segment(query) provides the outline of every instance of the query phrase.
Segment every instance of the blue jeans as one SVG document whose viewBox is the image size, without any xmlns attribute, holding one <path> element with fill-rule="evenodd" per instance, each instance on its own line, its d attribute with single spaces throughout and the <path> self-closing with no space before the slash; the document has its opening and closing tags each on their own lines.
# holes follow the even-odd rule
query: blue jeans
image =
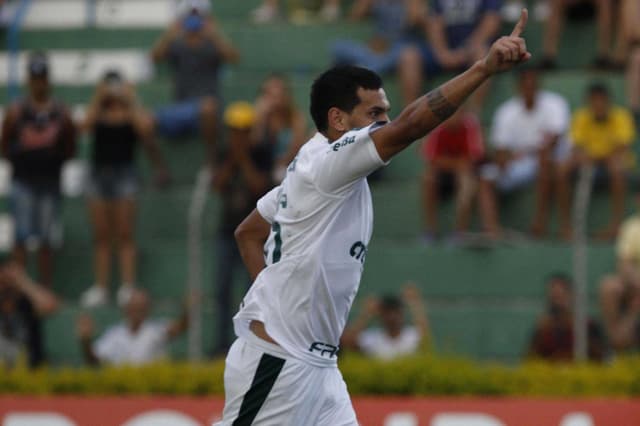
<svg viewBox="0 0 640 426">
<path fill-rule="evenodd" d="M 60 211 L 61 197 L 59 192 L 55 186 L 40 187 L 15 179 L 12 184 L 10 200 L 12 214 L 15 222 L 16 244 L 23 245 L 28 241 L 55 248 L 60 246 L 62 238 L 62 228 L 60 222 Z"/>
<path fill-rule="evenodd" d="M 331 49 L 334 62 L 339 65 L 355 65 L 367 68 L 377 73 L 381 74 L 393 71 L 397 65 L 402 51 L 410 43 L 406 41 L 398 41 L 393 44 L 384 52 L 377 52 L 372 50 L 367 44 L 351 40 L 338 40 L 333 44 Z"/>
</svg>

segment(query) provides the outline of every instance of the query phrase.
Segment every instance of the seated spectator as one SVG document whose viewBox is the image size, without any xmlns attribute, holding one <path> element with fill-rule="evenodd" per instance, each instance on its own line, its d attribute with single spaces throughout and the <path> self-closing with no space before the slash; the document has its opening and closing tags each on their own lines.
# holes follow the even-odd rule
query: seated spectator
<svg viewBox="0 0 640 426">
<path fill-rule="evenodd" d="M 426 37 L 419 46 L 407 46 L 401 54 L 399 65 L 399 74 L 403 99 L 408 104 L 422 95 L 423 78 L 432 77 L 444 71 L 454 71 L 464 69 L 485 55 L 500 26 L 500 14 L 501 0 L 458 1 L 434 0 L 425 27 Z M 479 106 L 485 93 L 472 100 L 475 107 Z"/>
<path fill-rule="evenodd" d="M 392 294 L 379 299 L 374 297 L 368 298 L 358 318 L 345 331 L 341 340 L 341 347 L 358 350 L 368 356 L 387 360 L 416 353 L 430 341 L 429 328 L 425 308 L 418 290 L 415 284 L 409 283 L 403 287 L 402 300 Z M 405 305 L 409 308 L 412 321 L 412 325 L 405 325 Z M 378 319 L 382 327 L 368 328 L 372 321 Z"/>
<path fill-rule="evenodd" d="M 369 15 L 373 18 L 375 35 L 367 43 L 351 40 L 339 40 L 334 43 L 332 49 L 334 62 L 339 65 L 355 65 L 370 69 L 380 74 L 395 70 L 404 48 L 416 41 L 414 30 L 423 26 L 425 18 L 425 11 L 422 3 L 418 0 L 359 0 L 354 3 L 351 15 L 351 20 L 358 21 Z"/>
<path fill-rule="evenodd" d="M 523 69 L 518 76 L 518 95 L 502 104 L 494 114 L 491 142 L 495 149 L 493 163 L 487 165 L 482 168 L 479 198 L 481 215 L 484 229 L 493 238 L 502 236 L 502 229 L 499 219 L 499 212 L 495 192 L 508 193 L 535 182 L 536 188 L 536 197 L 533 217 L 530 230 L 534 236 L 540 237 L 546 234 L 548 221 L 549 203 L 552 197 L 552 183 L 555 171 L 561 161 L 567 156 L 569 148 L 566 135 L 569 126 L 570 112 L 568 104 L 564 98 L 557 94 L 539 89 L 539 77 L 537 71 L 530 69 Z"/>
<path fill-rule="evenodd" d="M 574 324 L 572 282 L 565 274 L 554 274 L 547 281 L 547 301 L 546 312 L 538 319 L 529 348 L 529 356 L 554 361 L 570 361 L 574 359 Z M 588 319 L 588 360 L 602 362 L 605 356 L 605 345 L 602 331 L 597 323 L 592 319 Z"/>
<path fill-rule="evenodd" d="M 437 237 L 438 231 L 437 221 L 438 217 L 438 206 L 440 195 L 444 193 L 450 193 L 455 186 L 456 198 L 454 229 L 453 239 L 460 238 L 462 233 L 468 231 L 472 204 L 477 188 L 476 168 L 484 153 L 482 131 L 479 121 L 475 115 L 460 109 L 459 111 L 429 134 L 422 146 L 422 154 L 427 166 L 422 183 L 423 203 L 426 221 L 426 227 L 424 237 L 425 242 L 431 242 Z"/>
<path fill-rule="evenodd" d="M 573 152 L 571 156 L 560 169 L 558 183 L 559 222 L 562 234 L 567 238 L 571 236 L 570 213 L 570 177 L 577 168 L 591 164 L 597 166 L 596 179 L 604 177 L 608 178 L 611 197 L 611 217 L 608 226 L 597 234 L 598 238 L 609 239 L 614 238 L 624 217 L 624 210 L 627 187 L 626 174 L 634 163 L 630 148 L 635 138 L 635 133 L 632 115 L 627 109 L 612 104 L 609 90 L 603 84 L 594 83 L 587 90 L 587 106 L 576 111 L 573 117 L 571 128 L 571 138 L 573 145 Z"/>
<path fill-rule="evenodd" d="M 640 349 L 640 216 L 637 210 L 635 215 L 627 219 L 620 228 L 617 241 L 617 272 L 603 279 L 601 286 L 600 299 L 601 308 L 608 337 L 614 349 L 621 352 Z M 637 196 L 638 207 L 640 207 L 640 195 Z"/>
<path fill-rule="evenodd" d="M 179 318 L 171 321 L 153 320 L 149 318 L 150 301 L 147 293 L 139 289 L 133 289 L 131 295 L 124 308 L 124 318 L 123 322 L 109 327 L 97 340 L 93 341 L 95 325 L 92 319 L 87 315 L 79 316 L 77 324 L 77 333 L 85 360 L 90 365 L 140 365 L 165 359 L 169 356 L 168 349 L 168 343 L 185 332 L 188 326 L 188 314 L 186 306 Z"/>
<path fill-rule="evenodd" d="M 136 164 L 136 153 L 139 143 L 143 146 L 156 171 L 156 183 L 162 185 L 168 181 L 167 169 L 154 138 L 152 120 L 150 116 L 138 103 L 134 87 L 126 82 L 118 72 L 112 71 L 107 73 L 98 87 L 90 105 L 82 129 L 90 134 L 92 141 L 91 172 L 91 182 L 88 189 L 90 215 L 94 229 L 94 251 L 95 283 L 82 295 L 81 304 L 87 308 L 106 304 L 108 300 L 108 288 L 112 266 L 112 243 L 115 243 L 120 264 L 120 286 L 117 296 L 118 305 L 122 306 L 128 298 L 133 287 L 137 283 L 136 270 L 136 245 L 134 240 L 135 228 L 136 195 L 139 189 L 138 171 Z"/>
<path fill-rule="evenodd" d="M 258 145 L 270 144 L 274 147 L 275 163 L 273 182 L 281 182 L 284 178 L 286 169 L 304 143 L 307 135 L 306 117 L 295 104 L 288 81 L 284 76 L 273 74 L 263 82 L 258 98 L 255 103 L 256 122 L 252 131 L 252 137 Z"/>
<path fill-rule="evenodd" d="M 70 113 L 65 105 L 52 97 L 47 58 L 41 53 L 34 53 L 29 57 L 27 73 L 28 78 L 28 94 L 26 98 L 17 101 L 9 107 L 4 120 L 0 140 L 2 155 L 12 164 L 13 176 L 11 195 L 11 208 L 16 227 L 16 240 L 15 259 L 22 267 L 26 264 L 27 250 L 37 251 L 39 280 L 44 286 L 51 287 L 53 278 L 53 250 L 61 245 L 62 229 L 60 222 L 60 177 L 63 164 L 74 155 L 76 139 L 75 130 Z"/>
<path fill-rule="evenodd" d="M 182 137 L 200 131 L 207 146 L 210 165 L 215 164 L 215 148 L 220 107 L 219 74 L 222 65 L 227 62 L 236 62 L 239 58 L 238 52 L 223 36 L 216 21 L 209 14 L 210 4 L 205 0 L 184 0 L 181 5 L 178 20 L 165 32 L 152 49 L 151 55 L 154 62 L 166 61 L 171 69 L 174 88 L 174 103 L 162 107 L 155 112 L 155 123 L 161 135 L 171 138 Z"/>
<path fill-rule="evenodd" d="M 227 152 L 223 163 L 214 177 L 214 188 L 221 194 L 222 210 L 216 238 L 216 270 L 214 286 L 215 304 L 214 310 L 217 314 L 216 329 L 218 340 L 214 348 L 214 354 L 225 354 L 231 343 L 231 335 L 233 328 L 232 319 L 237 305 L 233 298 L 233 286 L 239 275 L 248 288 L 251 283 L 241 258 L 234 236 L 235 229 L 255 208 L 258 200 L 274 186 L 272 180 L 274 169 L 275 146 L 270 139 L 255 140 L 251 137 L 256 120 L 256 112 L 251 104 L 244 102 L 237 102 L 228 106 L 224 114 L 224 121 L 227 132 Z"/>
<path fill-rule="evenodd" d="M 281 13 L 280 11 L 279 0 L 263 0 L 262 4 L 251 12 L 251 18 L 254 23 L 263 24 L 274 22 L 279 19 Z M 332 22 L 337 20 L 340 16 L 340 0 L 322 0 L 322 7 L 319 14 L 321 19 L 327 22 Z M 303 10 L 301 1 L 294 0 L 289 2 L 292 18 L 297 13 Z"/>
<path fill-rule="evenodd" d="M 620 68 L 620 62 L 624 60 L 624 40 L 619 37 L 618 44 L 615 50 L 615 55 L 612 55 L 612 42 L 616 26 L 622 29 L 621 25 L 616 25 L 617 20 L 613 19 L 616 12 L 615 2 L 608 0 L 548 0 L 550 4 L 550 9 L 544 33 L 541 67 L 548 70 L 556 68 L 556 61 L 561 33 L 567 15 L 583 16 L 589 13 L 591 9 L 595 7 L 597 18 L 597 36 L 596 57 L 593 62 L 594 67 L 601 69 Z"/>
<path fill-rule="evenodd" d="M 10 367 L 19 362 L 21 358 L 32 368 L 41 365 L 45 358 L 43 343 L 42 329 L 40 319 L 52 314 L 58 309 L 59 302 L 55 295 L 48 289 L 36 283 L 28 276 L 23 268 L 16 263 L 3 261 L 0 267 L 0 367 L 4 366 Z"/>
</svg>

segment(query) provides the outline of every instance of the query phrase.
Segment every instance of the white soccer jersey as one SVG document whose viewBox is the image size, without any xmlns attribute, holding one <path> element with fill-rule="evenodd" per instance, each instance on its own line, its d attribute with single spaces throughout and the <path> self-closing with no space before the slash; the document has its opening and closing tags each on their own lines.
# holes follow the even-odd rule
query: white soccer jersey
<svg viewBox="0 0 640 426">
<path fill-rule="evenodd" d="M 234 319 L 236 334 L 246 337 L 250 320 L 264 321 L 267 333 L 294 357 L 318 366 L 336 365 L 338 346 L 352 303 L 358 289 L 368 244 L 372 234 L 373 220 L 372 202 L 366 176 L 385 164 L 381 159 L 369 134 L 378 126 L 374 124 L 365 128 L 349 132 L 331 144 L 319 132 L 303 146 L 289 167 L 284 181 L 258 201 L 257 208 L 262 217 L 272 225 L 272 231 L 265 245 L 266 268 L 259 274 L 243 301 L 239 312 Z"/>
</svg>

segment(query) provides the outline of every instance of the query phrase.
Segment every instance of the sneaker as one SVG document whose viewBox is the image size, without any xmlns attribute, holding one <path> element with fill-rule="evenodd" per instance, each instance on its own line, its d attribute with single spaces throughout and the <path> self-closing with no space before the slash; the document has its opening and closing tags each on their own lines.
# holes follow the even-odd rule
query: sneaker
<svg viewBox="0 0 640 426">
<path fill-rule="evenodd" d="M 278 19 L 278 12 L 277 8 L 264 4 L 251 12 L 251 19 L 253 23 L 260 24 L 265 24 L 273 22 Z"/>
<path fill-rule="evenodd" d="M 548 1 L 544 0 L 538 0 L 534 7 L 533 12 L 534 19 L 539 22 L 546 22 L 551 14 L 551 10 Z"/>
<path fill-rule="evenodd" d="M 524 2 L 520 0 L 514 0 L 516 1 L 505 2 L 500 11 L 502 17 L 505 22 L 510 23 L 515 23 L 519 20 L 522 10 L 525 6 Z"/>
<path fill-rule="evenodd" d="M 122 285 L 121 285 L 117 292 L 116 298 L 118 306 L 120 307 L 124 307 L 128 302 L 130 300 L 133 293 L 133 285 L 124 284 Z"/>
<path fill-rule="evenodd" d="M 80 305 L 84 308 L 93 308 L 106 305 L 108 302 L 108 296 L 107 291 L 103 286 L 93 285 L 83 293 L 80 299 Z"/>
<path fill-rule="evenodd" d="M 328 4 L 323 7 L 320 12 L 320 17 L 323 21 L 328 22 L 333 22 L 337 21 L 340 15 L 340 10 L 337 4 Z"/>
</svg>

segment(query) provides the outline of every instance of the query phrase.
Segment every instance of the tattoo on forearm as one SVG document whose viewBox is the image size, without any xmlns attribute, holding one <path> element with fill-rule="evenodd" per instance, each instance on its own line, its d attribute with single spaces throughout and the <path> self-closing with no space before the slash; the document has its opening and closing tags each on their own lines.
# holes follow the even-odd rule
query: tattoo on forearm
<svg viewBox="0 0 640 426">
<path fill-rule="evenodd" d="M 430 92 L 426 95 L 429 106 L 434 115 L 444 121 L 456 112 L 457 107 L 451 104 L 443 95 L 439 88 Z"/>
</svg>

